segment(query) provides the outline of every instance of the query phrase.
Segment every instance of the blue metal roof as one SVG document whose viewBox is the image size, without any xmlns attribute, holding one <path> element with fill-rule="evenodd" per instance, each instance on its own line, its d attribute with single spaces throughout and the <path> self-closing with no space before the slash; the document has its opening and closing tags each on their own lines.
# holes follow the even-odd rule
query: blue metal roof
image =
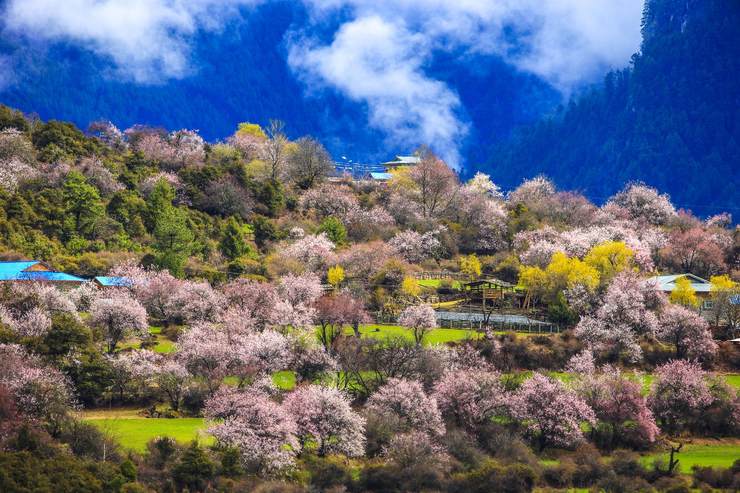
<svg viewBox="0 0 740 493">
<path fill-rule="evenodd" d="M 130 286 L 131 282 L 129 278 L 114 276 L 98 276 L 93 279 L 100 284 L 105 287 L 123 287 Z"/>
<path fill-rule="evenodd" d="M 26 275 L 25 270 L 39 263 L 38 261 L 13 261 L 9 262 L 0 262 L 0 280 L 14 280 L 21 279 L 21 275 Z"/>
<path fill-rule="evenodd" d="M 43 271 L 28 271 L 26 270 L 40 263 L 39 261 L 14 261 L 12 262 L 0 262 L 0 281 L 45 281 L 68 282 L 84 282 L 85 279 L 61 272 Z"/>
<path fill-rule="evenodd" d="M 87 279 L 82 278 L 62 272 L 42 271 L 33 271 L 31 272 L 23 272 L 17 280 L 32 281 L 38 281 L 43 282 L 43 281 L 66 282 L 85 282 Z"/>
</svg>

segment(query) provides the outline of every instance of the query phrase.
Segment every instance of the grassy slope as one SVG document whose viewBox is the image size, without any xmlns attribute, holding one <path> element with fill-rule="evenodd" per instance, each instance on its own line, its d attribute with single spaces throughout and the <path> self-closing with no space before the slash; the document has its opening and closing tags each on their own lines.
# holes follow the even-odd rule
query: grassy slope
<svg viewBox="0 0 740 493">
<path fill-rule="evenodd" d="M 679 460 L 679 466 L 682 472 L 686 473 L 690 473 L 693 466 L 729 468 L 734 462 L 734 461 L 740 459 L 740 440 L 704 440 L 698 443 L 685 444 L 680 453 L 676 456 Z M 670 455 L 667 453 L 658 453 L 644 456 L 642 460 L 646 465 L 650 465 L 657 458 L 661 458 L 666 464 Z"/>
<path fill-rule="evenodd" d="M 201 418 L 179 418 L 175 419 L 155 418 L 147 418 L 139 416 L 136 410 L 96 410 L 82 413 L 84 419 L 115 439 L 124 449 L 142 452 L 146 450 L 146 444 L 152 439 L 159 436 L 168 436 L 182 443 L 186 443 L 195 439 L 207 444 L 212 443 L 214 438 L 207 435 L 205 421 Z"/>
</svg>

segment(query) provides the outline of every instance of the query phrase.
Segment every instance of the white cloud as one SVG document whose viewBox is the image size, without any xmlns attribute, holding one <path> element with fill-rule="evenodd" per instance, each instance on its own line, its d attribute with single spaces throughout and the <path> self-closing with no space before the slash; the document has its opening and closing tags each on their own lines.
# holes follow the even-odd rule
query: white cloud
<svg viewBox="0 0 740 493">
<path fill-rule="evenodd" d="M 410 32 L 402 26 L 391 23 L 377 16 L 367 16 L 346 23 L 340 28 L 331 45 L 314 47 L 308 39 L 291 47 L 288 61 L 305 80 L 315 86 L 327 85 L 337 89 L 353 100 L 367 103 L 369 112 L 369 125 L 387 132 L 393 145 L 406 146 L 435 142 L 437 151 L 454 164 L 459 164 L 458 147 L 454 140 L 463 136 L 466 129 L 455 114 L 460 104 L 458 96 L 442 82 L 433 80 L 424 75 L 422 65 L 429 55 L 429 47 L 424 36 Z"/>
<path fill-rule="evenodd" d="M 69 41 L 80 44 L 103 56 L 110 57 L 121 72 L 142 83 L 156 82 L 168 78 L 181 78 L 190 72 L 189 39 L 198 29 L 217 30 L 227 17 L 238 15 L 238 7 L 255 4 L 258 0 L 8 0 L 3 13 L 5 28 L 36 39 Z"/>
<path fill-rule="evenodd" d="M 467 132 L 458 96 L 445 83 L 430 76 L 426 69 L 436 52 L 497 55 L 521 70 L 540 76 L 567 95 L 573 88 L 601 77 L 608 68 L 624 66 L 639 46 L 642 0 L 301 0 L 310 11 L 308 24 L 296 27 L 287 37 L 290 64 L 311 90 L 331 87 L 368 106 L 368 124 L 384 131 L 400 151 L 418 144 L 428 144 L 453 163 L 458 161 L 460 144 Z M 200 30 L 217 31 L 226 21 L 239 15 L 241 7 L 251 6 L 271 0 L 7 0 L 0 16 L 5 29 L 36 39 L 73 42 L 111 59 L 122 74 L 142 84 L 187 76 L 191 71 L 191 45 L 193 36 Z M 318 40 L 312 35 L 317 29 L 324 32 L 340 18 L 344 19 L 331 40 Z"/>
<path fill-rule="evenodd" d="M 317 26 L 331 21 L 334 14 L 340 10 L 350 19 L 340 26 L 331 43 L 323 45 L 311 37 L 310 26 L 293 34 L 289 62 L 298 74 L 307 79 L 310 88 L 333 87 L 355 100 L 365 102 L 369 108 L 369 124 L 387 132 L 392 140 L 409 145 L 428 144 L 454 164 L 458 162 L 460 144 L 466 132 L 466 125 L 458 118 L 460 101 L 446 84 L 427 75 L 424 68 L 431 60 L 434 51 L 460 52 L 469 54 L 498 55 L 521 70 L 536 74 L 566 94 L 580 85 L 600 77 L 610 68 L 624 66 L 639 47 L 642 0 L 439 0 L 304 0 L 311 12 L 311 22 Z"/>
</svg>

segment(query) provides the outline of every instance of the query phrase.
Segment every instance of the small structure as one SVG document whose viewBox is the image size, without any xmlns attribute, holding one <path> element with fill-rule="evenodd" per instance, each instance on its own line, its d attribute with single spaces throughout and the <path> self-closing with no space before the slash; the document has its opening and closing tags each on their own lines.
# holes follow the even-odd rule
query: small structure
<svg viewBox="0 0 740 493">
<path fill-rule="evenodd" d="M 383 163 L 382 164 L 387 170 L 396 169 L 400 167 L 405 167 L 417 165 L 421 162 L 421 158 L 418 156 L 405 156 L 397 155 L 394 159 Z"/>
<path fill-rule="evenodd" d="M 697 297 L 701 300 L 701 311 L 711 310 L 713 307 L 712 301 L 708 299 L 711 291 L 712 282 L 690 273 L 683 274 L 679 274 L 656 276 L 647 279 L 645 283 L 650 283 L 654 284 L 663 292 L 669 295 L 677 288 L 676 282 L 680 279 L 685 278 L 689 280 L 692 288 L 695 292 Z"/>
<path fill-rule="evenodd" d="M 0 262 L 0 282 L 39 282 L 53 284 L 58 287 L 75 287 L 85 282 L 85 279 L 69 274 L 52 270 L 49 266 L 40 261 L 31 260 L 33 261 L 12 261 Z"/>
<path fill-rule="evenodd" d="M 96 276 L 92 281 L 96 286 L 101 288 L 122 287 L 129 287 L 132 285 L 132 281 L 126 277 L 110 276 Z"/>
<path fill-rule="evenodd" d="M 489 300 L 502 299 L 506 293 L 515 293 L 515 285 L 498 279 L 491 278 L 489 279 L 481 279 L 461 284 L 462 291 L 466 293 L 468 298 L 482 300 L 485 305 L 485 300 Z"/>
</svg>

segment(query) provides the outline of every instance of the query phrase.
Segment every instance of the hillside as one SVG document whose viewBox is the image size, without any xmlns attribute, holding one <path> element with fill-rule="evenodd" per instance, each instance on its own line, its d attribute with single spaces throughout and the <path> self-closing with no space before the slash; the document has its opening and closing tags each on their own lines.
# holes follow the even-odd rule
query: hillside
<svg viewBox="0 0 740 493">
<path fill-rule="evenodd" d="M 706 215 L 722 210 L 740 214 L 740 175 L 737 170 L 740 160 L 740 3 L 720 1 L 653 0 L 647 3 L 644 14 L 642 49 L 634 57 L 630 68 L 608 74 L 602 85 L 573 101 L 555 116 L 530 127 L 520 129 L 512 141 L 496 147 L 485 169 L 505 187 L 516 185 L 523 173 L 531 175 L 543 173 L 553 178 L 561 186 L 578 189 L 598 201 L 612 194 L 627 181 L 640 180 L 669 193 L 677 205 Z"/>
</svg>

